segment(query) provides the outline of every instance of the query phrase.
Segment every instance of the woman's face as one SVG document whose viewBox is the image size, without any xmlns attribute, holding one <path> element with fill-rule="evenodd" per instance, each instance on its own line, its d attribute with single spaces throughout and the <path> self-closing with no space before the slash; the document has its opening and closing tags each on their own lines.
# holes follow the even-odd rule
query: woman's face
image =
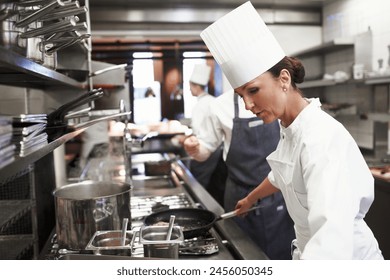
<svg viewBox="0 0 390 280">
<path fill-rule="evenodd" d="M 280 78 L 273 77 L 270 72 L 266 72 L 242 86 L 234 90 L 244 101 L 246 109 L 252 111 L 256 116 L 264 121 L 264 123 L 270 123 L 280 118 L 284 114 L 286 101 L 286 96 L 283 91 L 283 85 Z"/>
</svg>

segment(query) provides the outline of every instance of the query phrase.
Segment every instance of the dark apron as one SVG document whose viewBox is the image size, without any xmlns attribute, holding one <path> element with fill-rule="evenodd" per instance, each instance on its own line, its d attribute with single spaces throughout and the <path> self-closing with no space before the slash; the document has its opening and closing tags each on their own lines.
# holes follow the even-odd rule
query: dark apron
<svg viewBox="0 0 390 280">
<path fill-rule="evenodd" d="M 224 202 L 226 212 L 234 210 L 237 201 L 243 198 L 265 179 L 270 171 L 270 168 L 266 160 L 267 156 L 276 149 L 280 134 L 280 129 L 278 121 L 268 124 L 264 124 L 257 117 L 251 118 L 239 118 L 238 96 L 234 94 L 234 114 L 232 136 L 231 143 L 227 157 L 226 163 L 228 170 L 228 178 L 225 191 Z M 295 237 L 293 223 L 289 215 L 281 193 L 279 192 L 271 196 L 263 199 L 259 202 L 266 207 L 251 212 L 244 218 L 240 217 L 234 218 L 237 223 L 251 238 L 254 242 L 260 246 L 270 259 L 291 259 L 291 242 Z"/>
<path fill-rule="evenodd" d="M 190 165 L 190 170 L 191 172 L 197 180 L 202 186 L 207 187 L 209 183 L 211 177 L 215 169 L 222 154 L 222 149 L 219 147 L 213 152 L 207 160 L 200 162 L 199 162 L 195 160 L 191 160 Z"/>
</svg>

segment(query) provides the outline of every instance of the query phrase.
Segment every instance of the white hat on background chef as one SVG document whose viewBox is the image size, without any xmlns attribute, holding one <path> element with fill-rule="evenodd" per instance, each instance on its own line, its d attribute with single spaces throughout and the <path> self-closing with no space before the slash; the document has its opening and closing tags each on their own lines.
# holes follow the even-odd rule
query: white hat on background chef
<svg viewBox="0 0 390 280">
<path fill-rule="evenodd" d="M 204 86 L 209 82 L 211 70 L 211 67 L 205 64 L 195 64 L 194 67 L 192 74 L 189 80 L 190 82 Z"/>
<path fill-rule="evenodd" d="M 224 74 L 233 88 L 236 88 L 241 86 L 267 71 L 281 60 L 285 55 L 283 50 L 252 4 L 248 1 L 224 16 L 202 31 L 200 35 L 215 59 L 221 67 Z"/>
</svg>

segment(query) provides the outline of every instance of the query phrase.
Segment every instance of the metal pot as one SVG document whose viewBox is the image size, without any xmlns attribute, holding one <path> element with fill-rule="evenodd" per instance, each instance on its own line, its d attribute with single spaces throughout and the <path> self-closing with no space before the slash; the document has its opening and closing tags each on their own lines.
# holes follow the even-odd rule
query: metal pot
<svg viewBox="0 0 390 280">
<path fill-rule="evenodd" d="M 57 240 L 60 247 L 75 250 L 84 250 L 96 231 L 109 230 L 120 230 L 122 226 L 122 222 L 125 217 L 130 220 L 130 196 L 131 186 L 125 183 L 105 182 L 85 181 L 80 183 L 70 184 L 62 187 L 54 191 L 56 216 L 56 228 Z"/>
</svg>

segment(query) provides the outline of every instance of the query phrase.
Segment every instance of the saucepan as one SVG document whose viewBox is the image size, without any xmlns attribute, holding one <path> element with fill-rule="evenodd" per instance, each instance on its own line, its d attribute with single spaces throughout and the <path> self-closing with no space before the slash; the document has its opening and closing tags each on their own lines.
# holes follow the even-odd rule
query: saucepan
<svg viewBox="0 0 390 280">
<path fill-rule="evenodd" d="M 56 222 L 56 231 L 58 243 L 60 247 L 72 250 L 84 250 L 96 231 L 116 230 L 120 232 L 124 218 L 131 219 L 130 202 L 132 185 L 126 183 L 95 181 L 84 181 L 79 183 L 70 184 L 57 189 L 53 193 L 55 200 Z"/>
<path fill-rule="evenodd" d="M 223 214 L 219 216 L 209 210 L 197 208 L 177 208 L 162 211 L 154 213 L 146 217 L 144 221 L 144 225 L 149 226 L 162 224 L 169 223 L 170 218 L 171 214 L 175 216 L 175 224 L 182 227 L 184 238 L 188 239 L 192 238 L 206 234 L 215 223 L 220 220 L 230 218 L 236 216 L 235 211 L 228 212 Z M 257 206 L 250 208 L 247 212 L 253 211 L 253 210 L 264 207 L 263 205 L 257 205 Z"/>
</svg>

